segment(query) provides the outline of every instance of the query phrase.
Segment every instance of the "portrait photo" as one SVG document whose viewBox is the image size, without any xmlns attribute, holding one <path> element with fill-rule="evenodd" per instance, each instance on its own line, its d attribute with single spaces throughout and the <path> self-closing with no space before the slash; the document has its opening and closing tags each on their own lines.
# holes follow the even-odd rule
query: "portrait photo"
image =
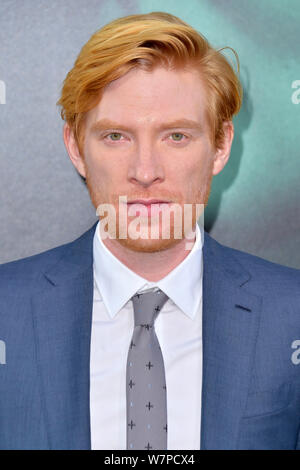
<svg viewBox="0 0 300 470">
<path fill-rule="evenodd" d="M 0 167 L 2 177 L 0 219 L 0 450 L 110 450 L 108 464 L 137 463 L 134 451 L 142 449 L 144 456 L 160 451 L 188 450 L 193 460 L 199 450 L 300 450 L 300 93 L 299 38 L 300 4 L 298 0 L 197 0 L 160 2 L 156 0 L 51 0 L 1 0 L 0 7 Z"/>
</svg>

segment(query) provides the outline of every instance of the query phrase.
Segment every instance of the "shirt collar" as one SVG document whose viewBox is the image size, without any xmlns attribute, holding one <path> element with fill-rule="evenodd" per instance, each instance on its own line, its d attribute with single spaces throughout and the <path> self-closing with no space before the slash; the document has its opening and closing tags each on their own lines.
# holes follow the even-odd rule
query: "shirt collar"
<svg viewBox="0 0 300 470">
<path fill-rule="evenodd" d="M 99 227 L 100 222 L 97 223 L 93 241 L 94 281 L 99 291 L 100 297 L 103 301 L 110 316 L 112 319 L 131 298 L 135 294 L 150 288 L 159 288 L 168 296 L 171 301 L 175 303 L 180 310 L 189 317 L 193 319 L 196 314 L 202 295 L 202 287 L 203 265 L 202 249 L 204 237 L 204 232 L 200 230 L 199 225 L 196 223 L 196 239 L 192 249 L 185 259 L 161 280 L 154 282 L 148 281 L 131 270 L 116 257 L 112 253 L 104 244 L 100 236 Z"/>
</svg>

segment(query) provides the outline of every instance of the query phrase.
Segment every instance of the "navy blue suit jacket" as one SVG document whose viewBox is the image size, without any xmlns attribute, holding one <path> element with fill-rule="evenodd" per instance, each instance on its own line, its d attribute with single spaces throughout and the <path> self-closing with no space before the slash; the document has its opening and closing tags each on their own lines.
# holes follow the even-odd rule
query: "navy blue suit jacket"
<svg viewBox="0 0 300 470">
<path fill-rule="evenodd" d="M 205 233 L 204 249 L 203 310 L 203 367 L 201 449 L 300 449 L 300 348 L 297 356 L 297 342 L 300 338 L 300 271 L 278 265 L 240 251 L 223 246 Z M 0 339 L 5 347 L 5 363 L 0 364 L 0 449 L 90 449 L 89 368 L 92 308 L 93 304 L 93 256 L 92 243 L 97 221 L 89 230 L 76 240 L 39 254 L 0 265 Z"/>
</svg>

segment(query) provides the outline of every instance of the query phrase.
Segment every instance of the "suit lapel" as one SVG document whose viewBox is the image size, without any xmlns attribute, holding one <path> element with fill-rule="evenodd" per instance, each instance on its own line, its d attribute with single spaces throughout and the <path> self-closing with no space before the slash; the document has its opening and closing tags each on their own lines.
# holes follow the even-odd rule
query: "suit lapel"
<svg viewBox="0 0 300 470">
<path fill-rule="evenodd" d="M 93 272 L 92 241 L 96 224 L 77 241 L 67 245 L 64 255 L 56 265 L 44 274 L 48 281 L 46 289 L 32 296 L 33 316 L 33 321 L 36 343 L 36 350 L 39 373 L 41 392 L 50 449 L 90 449 L 90 417 L 89 402 L 90 346 L 93 299 Z"/>
<path fill-rule="evenodd" d="M 201 444 L 201 449 L 235 449 L 237 445 L 239 424 L 246 402 L 258 331 L 261 302 L 261 298 L 247 292 L 246 286 L 251 277 L 227 250 L 205 234 L 205 239 L 203 252 L 204 258 L 203 299 L 203 372 L 202 395 Z"/>
</svg>

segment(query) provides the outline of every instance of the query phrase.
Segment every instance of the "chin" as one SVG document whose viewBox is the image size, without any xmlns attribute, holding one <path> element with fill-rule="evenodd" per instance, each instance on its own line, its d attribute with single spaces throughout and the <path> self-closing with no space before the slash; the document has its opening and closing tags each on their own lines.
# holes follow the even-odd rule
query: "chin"
<svg viewBox="0 0 300 470">
<path fill-rule="evenodd" d="M 125 239 L 117 238 L 116 240 L 121 246 L 135 252 L 152 253 L 167 250 L 175 246 L 183 240 L 179 239 L 172 238 L 164 239 L 142 239 L 144 238 L 133 239 L 129 237 Z"/>
</svg>

